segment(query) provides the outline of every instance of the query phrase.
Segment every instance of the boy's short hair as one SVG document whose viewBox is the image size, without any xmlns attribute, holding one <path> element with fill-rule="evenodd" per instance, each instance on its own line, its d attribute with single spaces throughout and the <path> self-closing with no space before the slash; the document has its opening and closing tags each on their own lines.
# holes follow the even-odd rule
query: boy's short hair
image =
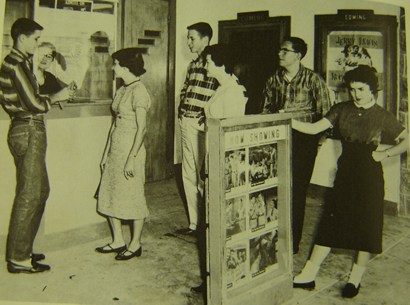
<svg viewBox="0 0 410 305">
<path fill-rule="evenodd" d="M 13 41 L 16 41 L 19 36 L 23 34 L 27 36 L 29 36 L 33 34 L 36 30 L 43 30 L 43 27 L 32 19 L 24 18 L 18 18 L 13 24 L 11 28 L 11 34 Z"/>
<path fill-rule="evenodd" d="M 288 37 L 284 39 L 283 42 L 289 42 L 292 44 L 292 48 L 297 52 L 301 54 L 301 60 L 306 55 L 307 51 L 307 46 L 306 42 L 302 39 L 298 37 Z"/>
<path fill-rule="evenodd" d="M 200 35 L 201 37 L 205 37 L 205 36 L 209 38 L 210 41 L 213 35 L 213 31 L 211 27 L 208 23 L 204 22 L 198 22 L 187 27 L 188 30 L 193 30 L 197 31 Z"/>
</svg>

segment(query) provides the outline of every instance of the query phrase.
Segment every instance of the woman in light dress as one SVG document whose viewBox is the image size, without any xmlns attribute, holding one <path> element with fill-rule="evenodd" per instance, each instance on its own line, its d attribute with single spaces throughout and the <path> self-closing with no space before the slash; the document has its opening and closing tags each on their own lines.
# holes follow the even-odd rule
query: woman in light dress
<svg viewBox="0 0 410 305">
<path fill-rule="evenodd" d="M 102 176 L 98 199 L 97 211 L 107 217 L 112 233 L 112 241 L 106 245 L 95 248 L 98 253 L 116 253 L 115 260 L 127 260 L 142 255 L 141 236 L 145 218 L 149 215 L 144 192 L 146 151 L 144 144 L 144 140 L 146 133 L 146 116 L 151 104 L 150 96 L 140 78 L 145 72 L 143 58 L 137 48 L 127 48 L 115 52 L 112 56 L 115 76 L 122 79 L 124 84 L 116 93 L 112 106 L 114 117 L 101 163 Z M 131 240 L 127 246 L 122 231 L 122 220 L 132 221 Z"/>
</svg>

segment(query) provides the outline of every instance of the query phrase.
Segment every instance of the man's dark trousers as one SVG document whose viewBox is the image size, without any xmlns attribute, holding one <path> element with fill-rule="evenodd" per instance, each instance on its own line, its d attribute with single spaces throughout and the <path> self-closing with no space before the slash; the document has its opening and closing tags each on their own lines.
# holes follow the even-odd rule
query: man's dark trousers
<svg viewBox="0 0 410 305">
<path fill-rule="evenodd" d="M 316 154 L 317 156 L 318 143 L 320 136 L 316 135 L 309 135 L 301 133 L 293 129 L 292 134 L 292 219 L 293 241 L 293 250 L 296 254 L 299 250 L 299 244 L 301 239 L 304 220 L 306 200 L 307 191 L 309 186 L 315 162 Z"/>
</svg>

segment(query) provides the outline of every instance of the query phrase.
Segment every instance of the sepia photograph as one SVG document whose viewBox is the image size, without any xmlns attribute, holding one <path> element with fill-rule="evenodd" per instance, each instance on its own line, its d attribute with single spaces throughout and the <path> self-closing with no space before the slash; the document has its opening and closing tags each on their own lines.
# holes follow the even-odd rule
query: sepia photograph
<svg viewBox="0 0 410 305">
<path fill-rule="evenodd" d="M 226 278 L 227 288 L 231 288 L 241 284 L 245 280 L 249 273 L 247 265 L 248 265 L 249 257 L 247 249 L 248 249 L 245 244 L 239 243 L 241 244 L 236 244 L 226 248 Z"/>
<path fill-rule="evenodd" d="M 277 187 L 268 189 L 249 194 L 249 227 L 252 232 L 261 229 L 265 228 L 268 224 L 272 226 L 277 219 L 278 221 L 278 204 Z"/>
<path fill-rule="evenodd" d="M 343 305 L 407 305 L 409 300 L 410 248 L 409 74 L 410 2 L 404 0 L 0 0 L 0 257 L 0 305 Z"/>
<path fill-rule="evenodd" d="M 237 149 L 239 150 L 229 151 L 225 152 L 225 163 L 224 167 L 225 181 L 225 190 L 228 192 L 233 191 L 237 188 L 245 185 L 247 180 L 246 177 L 246 170 L 247 166 L 246 161 L 246 154 L 245 149 Z"/>
<path fill-rule="evenodd" d="M 271 179 L 277 177 L 277 145 L 275 144 L 266 145 L 249 148 L 249 179 L 252 186 L 264 184 L 266 180 Z"/>
<path fill-rule="evenodd" d="M 246 208 L 247 204 L 245 196 L 241 196 L 226 200 L 226 230 L 226 237 L 228 241 L 232 236 L 240 233 L 246 231 Z"/>
<path fill-rule="evenodd" d="M 252 278 L 256 277 L 261 274 L 273 269 L 277 261 L 277 249 L 278 233 L 277 228 L 274 232 L 270 232 L 254 238 L 250 240 L 250 271 Z"/>
</svg>

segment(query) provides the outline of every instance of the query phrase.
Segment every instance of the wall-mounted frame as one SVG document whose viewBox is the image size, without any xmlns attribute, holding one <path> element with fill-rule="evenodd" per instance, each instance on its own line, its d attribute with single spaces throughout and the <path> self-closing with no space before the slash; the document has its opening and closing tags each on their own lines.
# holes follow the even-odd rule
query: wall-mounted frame
<svg viewBox="0 0 410 305">
<path fill-rule="evenodd" d="M 337 15 L 315 15 L 315 68 L 325 79 L 330 90 L 334 95 L 336 103 L 349 99 L 348 91 L 342 85 L 342 80 L 344 73 L 360 64 L 369 65 L 375 67 L 379 75 L 379 84 L 380 90 L 378 94 L 377 103 L 393 113 L 397 114 L 397 23 L 396 16 L 374 15 L 373 10 L 339 10 Z"/>
</svg>

